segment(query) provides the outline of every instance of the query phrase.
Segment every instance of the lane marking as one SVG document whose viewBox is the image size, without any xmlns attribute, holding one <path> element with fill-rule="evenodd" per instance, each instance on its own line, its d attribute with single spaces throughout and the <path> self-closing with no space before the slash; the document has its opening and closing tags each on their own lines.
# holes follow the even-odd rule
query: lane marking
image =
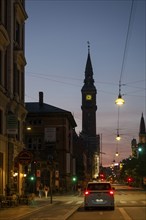
<svg viewBox="0 0 146 220">
<path fill-rule="evenodd" d="M 82 201 L 77 201 L 76 204 L 82 204 L 84 202 Z"/>
<path fill-rule="evenodd" d="M 133 204 L 136 204 L 138 202 L 136 201 L 129 201 Z"/>
<path fill-rule="evenodd" d="M 74 202 L 73 201 L 70 201 L 66 202 L 66 204 L 70 204 Z"/>
<path fill-rule="evenodd" d="M 144 204 L 146 204 L 146 201 L 140 201 Z"/>
<path fill-rule="evenodd" d="M 119 210 L 124 218 L 124 220 L 132 220 L 132 219 L 128 214 L 123 208 L 119 208 Z"/>
<path fill-rule="evenodd" d="M 103 212 L 99 212 L 100 215 L 103 215 Z"/>
<path fill-rule="evenodd" d="M 120 199 L 120 203 L 124 203 L 123 204 L 127 203 L 127 201 L 121 200 Z"/>
</svg>

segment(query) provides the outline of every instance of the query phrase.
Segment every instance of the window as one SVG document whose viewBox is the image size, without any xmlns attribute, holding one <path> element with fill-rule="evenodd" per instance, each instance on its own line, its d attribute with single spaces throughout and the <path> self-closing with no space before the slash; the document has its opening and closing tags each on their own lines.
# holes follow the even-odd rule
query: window
<svg viewBox="0 0 146 220">
<path fill-rule="evenodd" d="M 7 50 L 5 51 L 4 62 L 4 86 L 6 90 L 8 89 L 8 85 L 7 72 Z"/>
<path fill-rule="evenodd" d="M 0 23 L 1 23 L 5 25 L 6 25 L 7 15 L 7 0 L 0 0 Z"/>
<path fill-rule="evenodd" d="M 17 140 L 20 140 L 20 121 L 18 119 L 18 132 L 16 136 Z"/>
<path fill-rule="evenodd" d="M 18 65 L 14 64 L 14 85 L 13 92 L 16 96 L 16 94 L 19 95 L 20 95 L 20 81 L 19 83 L 20 79 L 20 73 L 18 69 L 17 70 L 17 66 Z"/>
<path fill-rule="evenodd" d="M 2 51 L 0 49 L 0 85 L 2 85 Z"/>
<path fill-rule="evenodd" d="M 38 150 L 42 149 L 42 138 L 40 137 L 29 137 L 27 140 L 27 145 L 28 149 L 34 150 Z"/>
<path fill-rule="evenodd" d="M 32 149 L 32 138 L 29 138 L 28 141 L 27 145 L 28 143 L 28 149 Z"/>
<path fill-rule="evenodd" d="M 15 39 L 19 46 L 20 44 L 20 25 L 16 20 L 16 31 L 15 35 L 16 33 L 16 38 Z"/>
<path fill-rule="evenodd" d="M 38 126 L 42 124 L 42 120 L 40 119 L 36 119 L 38 120 L 29 120 L 28 123 L 29 125 Z"/>
<path fill-rule="evenodd" d="M 4 133 L 3 132 L 3 113 L 1 109 L 0 111 L 0 134 Z"/>
<path fill-rule="evenodd" d="M 96 184 L 91 183 L 93 184 L 88 184 L 88 188 L 87 186 L 88 190 L 107 190 L 111 189 L 111 188 L 110 184 L 106 183 L 105 184 L 103 183 L 94 183 Z"/>
<path fill-rule="evenodd" d="M 0 22 L 2 22 L 2 0 L 0 0 Z"/>
<path fill-rule="evenodd" d="M 24 101 L 24 72 L 21 72 L 21 87 L 20 85 L 21 91 L 21 100 Z"/>
</svg>

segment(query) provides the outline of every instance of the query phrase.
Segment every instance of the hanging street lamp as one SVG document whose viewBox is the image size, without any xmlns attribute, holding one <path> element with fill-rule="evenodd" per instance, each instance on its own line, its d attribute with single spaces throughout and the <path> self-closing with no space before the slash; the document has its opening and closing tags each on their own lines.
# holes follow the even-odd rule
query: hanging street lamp
<svg viewBox="0 0 146 220">
<path fill-rule="evenodd" d="M 120 133 L 117 133 L 116 140 L 119 141 L 121 140 L 121 138 L 119 134 Z"/>
<path fill-rule="evenodd" d="M 124 104 L 125 102 L 123 98 L 122 99 L 121 90 L 121 82 L 119 82 L 119 93 L 118 97 L 115 102 L 115 104 L 119 105 L 120 106 Z"/>
<path fill-rule="evenodd" d="M 120 93 L 119 94 L 119 95 L 115 102 L 115 104 L 119 105 L 120 106 L 124 104 L 125 102 Z"/>
</svg>

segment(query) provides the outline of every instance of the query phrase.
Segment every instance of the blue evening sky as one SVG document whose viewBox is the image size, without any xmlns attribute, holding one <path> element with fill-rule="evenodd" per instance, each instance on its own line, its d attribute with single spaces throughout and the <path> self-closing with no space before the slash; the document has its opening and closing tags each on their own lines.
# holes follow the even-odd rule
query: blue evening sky
<svg viewBox="0 0 146 220">
<path fill-rule="evenodd" d="M 83 84 L 85 67 L 88 53 L 87 41 L 90 41 L 90 53 L 94 75 L 95 85 L 97 89 L 97 134 L 102 134 L 102 151 L 107 154 L 102 155 L 103 165 L 111 164 L 114 159 L 118 162 L 127 157 L 131 154 L 131 140 L 134 138 L 138 139 L 140 120 L 143 111 L 146 122 L 146 66 L 145 62 L 146 54 L 146 0 L 135 0 L 133 7 L 131 20 L 122 74 L 121 73 L 125 45 L 131 6 L 131 0 L 60 0 L 26 0 L 26 10 L 28 17 L 26 23 L 25 38 L 25 52 L 27 63 L 25 72 L 26 76 L 25 85 L 25 102 L 38 102 L 39 91 L 44 91 L 44 102 L 51 105 L 70 111 L 74 116 L 77 126 L 76 130 L 78 134 L 82 128 L 81 91 Z M 124 94 L 125 104 L 120 108 L 119 121 L 119 132 L 122 138 L 118 144 L 115 139 L 118 126 L 118 108 L 115 104 L 115 100 L 118 96 L 120 74 L 121 76 L 121 93 Z M 116 149 L 120 153 L 119 157 L 115 157 Z"/>
</svg>

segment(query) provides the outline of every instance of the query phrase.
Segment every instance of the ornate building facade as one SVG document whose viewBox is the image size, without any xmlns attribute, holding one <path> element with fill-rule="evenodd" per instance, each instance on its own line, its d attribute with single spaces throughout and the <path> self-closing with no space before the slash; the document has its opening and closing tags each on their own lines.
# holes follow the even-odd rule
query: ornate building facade
<svg viewBox="0 0 146 220">
<path fill-rule="evenodd" d="M 25 0 L 1 0 L 0 3 L 0 194 L 4 194 L 6 183 L 12 192 L 10 193 L 16 192 L 21 193 L 23 178 L 23 171 L 17 160 L 17 156 L 24 146 L 23 137 L 23 126 L 26 114 L 26 111 L 24 103 L 24 79 L 25 67 L 26 63 L 24 51 L 24 43 L 25 37 L 24 33 L 25 25 L 25 20 L 27 19 L 27 15 L 25 11 Z"/>
</svg>

